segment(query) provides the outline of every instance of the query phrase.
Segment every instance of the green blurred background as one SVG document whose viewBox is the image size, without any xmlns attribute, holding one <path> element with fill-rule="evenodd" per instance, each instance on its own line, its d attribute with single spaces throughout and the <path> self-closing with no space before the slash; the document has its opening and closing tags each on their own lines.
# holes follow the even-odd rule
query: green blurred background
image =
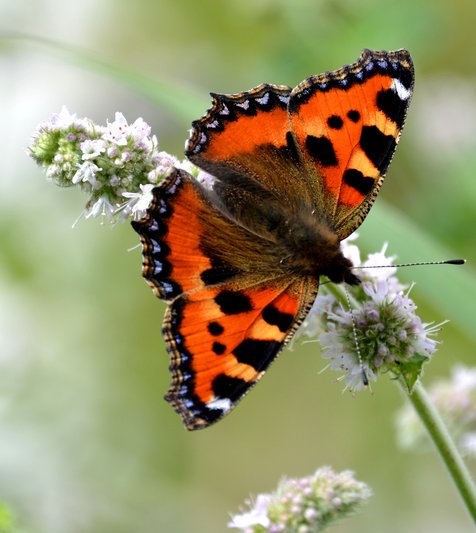
<svg viewBox="0 0 476 533">
<path fill-rule="evenodd" d="M 336 526 L 334 532 L 470 532 L 473 528 L 437 456 L 400 451 L 395 442 L 394 417 L 404 400 L 395 386 L 384 377 L 368 392 L 355 398 L 343 393 L 332 372 L 318 373 L 325 366 L 315 343 L 286 351 L 255 390 L 229 417 L 205 431 L 188 434 L 162 397 L 169 383 L 168 362 L 160 330 L 163 308 L 140 277 L 140 251 L 127 252 L 138 241 L 128 225 L 102 227 L 97 220 L 82 221 L 71 229 L 86 200 L 76 190 L 61 190 L 48 183 L 25 152 L 36 125 L 66 104 L 70 110 L 104 124 L 120 109 L 130 121 L 142 115 L 158 136 L 162 149 L 181 156 L 191 121 L 201 116 L 209 105 L 208 92 L 239 92 L 263 82 L 294 85 L 306 77 L 353 62 L 363 48 L 385 49 L 408 48 L 414 57 L 417 81 L 406 129 L 379 199 L 359 233 L 365 250 L 377 251 L 386 240 L 402 262 L 464 256 L 471 262 L 465 267 L 432 267 L 402 271 L 403 280 L 418 282 L 412 293 L 425 321 L 451 320 L 441 336 L 442 346 L 425 373 L 425 383 L 448 374 L 453 364 L 474 362 L 476 291 L 473 266 L 475 258 L 476 196 L 476 3 L 472 1 L 284 0 L 120 1 L 0 0 L 0 30 L 27 33 L 88 49 L 92 58 L 103 59 L 160 81 L 170 95 L 185 95 L 178 109 L 167 103 L 167 94 L 158 93 L 155 102 L 113 76 L 106 67 L 95 69 L 40 43 L 2 38 L 0 52 L 1 84 L 0 278 L 0 499 L 10 506 L 20 531 L 31 533 L 220 532 L 248 494 L 272 490 L 281 476 L 306 476 L 322 465 L 354 470 L 376 493 L 363 513 Z"/>
</svg>

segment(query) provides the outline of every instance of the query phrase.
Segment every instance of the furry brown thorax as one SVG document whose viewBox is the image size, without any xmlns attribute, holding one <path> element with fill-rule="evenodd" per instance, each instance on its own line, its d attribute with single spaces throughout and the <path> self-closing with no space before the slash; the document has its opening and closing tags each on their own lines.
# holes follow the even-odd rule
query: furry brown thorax
<svg viewBox="0 0 476 533">
<path fill-rule="evenodd" d="M 322 275 L 327 276 L 332 282 L 339 283 L 344 281 L 352 285 L 360 284 L 360 280 L 352 272 L 352 262 L 343 256 L 340 246 L 340 241 L 325 219 L 318 219 L 310 213 L 303 212 L 282 224 L 278 231 L 281 246 L 287 250 L 285 258 L 286 265 L 294 273 L 300 275 L 309 275 L 318 278 Z"/>
</svg>

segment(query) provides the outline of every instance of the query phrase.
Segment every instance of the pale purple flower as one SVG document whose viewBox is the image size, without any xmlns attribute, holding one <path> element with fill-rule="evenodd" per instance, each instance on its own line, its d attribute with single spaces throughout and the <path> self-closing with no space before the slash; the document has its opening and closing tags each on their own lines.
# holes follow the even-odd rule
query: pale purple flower
<svg viewBox="0 0 476 533">
<path fill-rule="evenodd" d="M 89 182 L 90 185 L 94 187 L 97 184 L 96 175 L 102 169 L 92 162 L 90 161 L 86 161 L 81 164 L 77 171 L 72 178 L 72 183 L 75 184 L 82 182 Z"/>
<path fill-rule="evenodd" d="M 155 185 L 151 184 L 140 184 L 140 192 L 136 193 L 128 192 L 124 192 L 122 195 L 126 198 L 130 199 L 122 205 L 120 209 L 123 211 L 123 216 L 127 217 L 132 215 L 133 220 L 139 220 L 144 217 L 153 197 L 152 191 Z"/>
<path fill-rule="evenodd" d="M 143 216 L 149 202 L 152 185 L 158 184 L 171 172 L 178 160 L 167 152 L 158 152 L 158 142 L 156 136 L 150 136 L 151 128 L 141 117 L 129 125 L 123 113 L 116 113 L 114 121 L 104 126 L 97 125 L 86 119 L 78 119 L 63 107 L 61 113 L 54 115 L 48 124 L 41 125 L 30 146 L 30 155 L 45 169 L 47 176 L 62 186 L 78 185 L 90 195 L 81 218 L 95 217 L 98 213 L 104 215 L 109 221 L 124 220 L 129 216 L 137 219 Z M 124 192 L 128 201 L 124 202 Z"/>
<path fill-rule="evenodd" d="M 62 129 L 66 129 L 75 124 L 77 120 L 75 113 L 71 114 L 68 109 L 64 104 L 61 109 L 60 113 L 55 113 L 51 116 L 50 123 L 53 129 L 58 130 Z"/>
<path fill-rule="evenodd" d="M 429 360 L 438 344 L 433 337 L 441 325 L 424 324 L 416 312 L 417 307 L 410 297 L 410 290 L 406 290 L 395 276 L 396 268 L 391 266 L 395 258 L 386 256 L 387 244 L 380 252 L 372 254 L 362 263 L 356 246 L 345 241 L 342 244 L 343 253 L 348 257 L 352 257 L 353 264 L 357 267 L 383 266 L 384 268 L 356 269 L 362 281 L 361 285 L 347 288 L 352 297 L 351 308 L 344 293 L 339 300 L 332 286 L 323 284 L 317 299 L 298 333 L 314 339 L 318 338 L 323 349 L 322 357 L 329 361 L 328 368 L 340 372 L 345 383 L 345 389 L 354 392 L 364 390 L 368 382 L 375 381 L 379 374 L 404 375 L 410 389 L 421 372 L 423 363 Z"/>
<path fill-rule="evenodd" d="M 272 496 L 268 494 L 259 494 L 251 510 L 242 514 L 234 515 L 228 525 L 228 527 L 240 529 L 245 531 L 255 526 L 261 526 L 265 528 L 269 528 L 270 522 L 268 515 L 268 507 Z"/>
<path fill-rule="evenodd" d="M 129 126 L 128 133 L 137 141 L 139 141 L 150 136 L 151 132 L 151 127 L 140 117 L 135 120 L 133 124 Z"/>
<path fill-rule="evenodd" d="M 111 123 L 107 122 L 106 130 L 103 135 L 104 139 L 120 146 L 123 146 L 127 144 L 127 137 L 129 128 L 127 121 L 122 113 L 116 111 L 115 116 L 115 120 Z"/>
<path fill-rule="evenodd" d="M 371 491 L 367 485 L 356 480 L 353 473 L 349 471 L 338 473 L 334 472 L 330 467 L 324 467 L 317 470 L 313 475 L 298 479 L 283 479 L 279 484 L 275 492 L 268 494 L 261 494 L 254 501 L 249 499 L 246 503 L 247 509 L 241 513 L 233 516 L 228 526 L 247 533 L 310 532 L 317 532 L 345 517 L 356 512 L 371 496 Z"/>
<path fill-rule="evenodd" d="M 83 160 L 90 160 L 95 158 L 105 151 L 105 141 L 101 139 L 96 139 L 92 140 L 88 139 L 81 143 L 80 147 L 83 154 L 82 157 Z"/>
<path fill-rule="evenodd" d="M 165 177 L 169 175 L 173 168 L 177 166 L 179 160 L 174 156 L 164 151 L 162 151 L 157 154 L 156 163 L 156 172 L 158 176 Z"/>
<path fill-rule="evenodd" d="M 196 179 L 205 189 L 209 190 L 213 190 L 213 187 L 216 180 L 214 176 L 204 171 L 200 170 L 197 175 Z"/>
<path fill-rule="evenodd" d="M 96 217 L 105 217 L 110 223 L 113 219 L 113 217 L 115 210 L 115 208 L 109 201 L 106 197 L 100 197 L 85 213 L 85 218 Z"/>
</svg>

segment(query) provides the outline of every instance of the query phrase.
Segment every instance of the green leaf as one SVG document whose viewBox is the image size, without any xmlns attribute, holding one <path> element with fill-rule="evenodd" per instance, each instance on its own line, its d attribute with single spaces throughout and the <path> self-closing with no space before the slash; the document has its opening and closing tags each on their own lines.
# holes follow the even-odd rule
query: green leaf
<svg viewBox="0 0 476 533">
<path fill-rule="evenodd" d="M 429 362 L 429 358 L 419 354 L 414 354 L 411 358 L 395 366 L 393 370 L 396 375 L 400 375 L 405 383 L 409 393 L 411 394 L 417 380 L 421 377 L 423 366 L 425 363 Z"/>
</svg>

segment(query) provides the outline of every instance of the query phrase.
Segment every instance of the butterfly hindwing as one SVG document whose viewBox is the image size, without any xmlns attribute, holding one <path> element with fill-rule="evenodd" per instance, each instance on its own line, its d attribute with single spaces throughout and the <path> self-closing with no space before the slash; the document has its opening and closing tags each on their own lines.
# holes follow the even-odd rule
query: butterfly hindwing
<svg viewBox="0 0 476 533">
<path fill-rule="evenodd" d="M 375 199 L 393 155 L 403 126 L 413 87 L 413 65 L 409 53 L 404 50 L 389 52 L 364 50 L 358 61 L 335 71 L 311 77 L 305 80 L 292 91 L 288 107 L 294 133 L 308 168 L 314 169 L 315 178 L 323 183 L 326 194 L 324 209 L 331 215 L 339 238 L 344 239 L 360 225 Z"/>
<path fill-rule="evenodd" d="M 164 334 L 171 359 L 172 383 L 165 397 L 182 418 L 186 427 L 191 430 L 206 427 L 228 413 L 259 379 L 284 346 L 306 315 L 317 293 L 317 285 L 303 281 L 291 282 L 282 279 L 252 287 L 240 287 L 240 282 L 201 290 L 177 298 L 168 309 L 164 322 Z"/>
<path fill-rule="evenodd" d="M 295 280 L 271 267 L 277 263 L 276 257 L 267 253 L 260 239 L 226 217 L 211 204 L 204 191 L 185 171 L 175 170 L 154 192 L 154 198 L 144 219 L 133 223 L 134 229 L 140 234 L 143 246 L 143 275 L 157 296 L 170 303 L 164 319 L 163 331 L 169 353 L 172 383 L 165 397 L 182 417 L 188 430 L 207 426 L 228 412 L 261 376 L 305 317 L 317 294 L 317 281 L 304 278 Z M 231 243 L 233 251 L 226 250 Z"/>
</svg>

